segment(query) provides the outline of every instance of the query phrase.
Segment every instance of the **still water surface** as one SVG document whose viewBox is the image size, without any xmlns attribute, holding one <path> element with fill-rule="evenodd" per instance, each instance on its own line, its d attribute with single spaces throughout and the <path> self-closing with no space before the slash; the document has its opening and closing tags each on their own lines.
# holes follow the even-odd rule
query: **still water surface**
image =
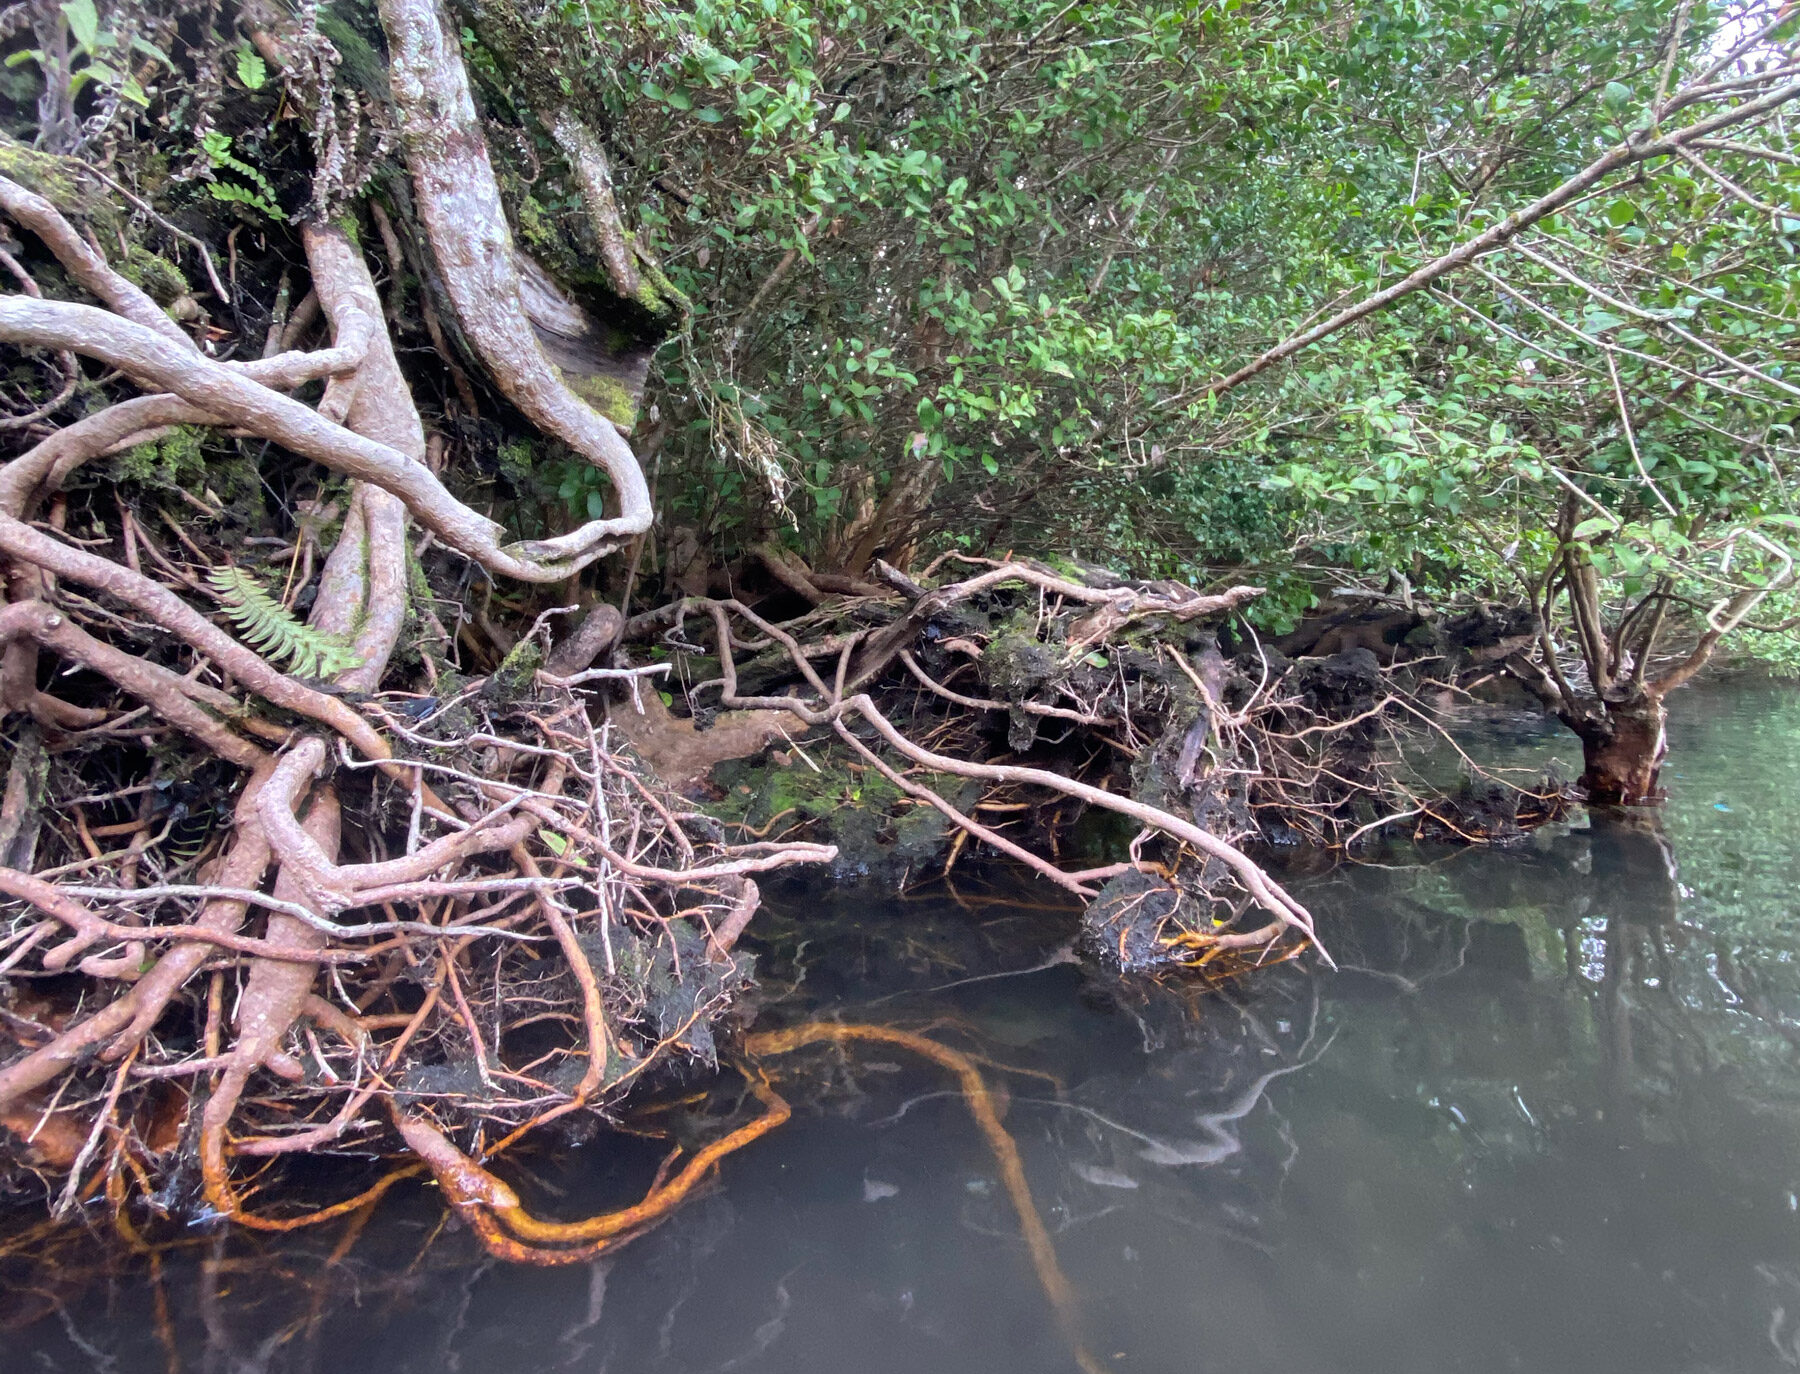
<svg viewBox="0 0 1800 1374">
<path fill-rule="evenodd" d="M 1222 996 L 1122 990 L 1060 958 L 1073 922 L 1040 888 L 1015 884 L 909 900 L 863 889 L 774 893 L 761 926 L 766 1027 L 824 1014 L 919 1027 L 986 1060 L 1100 1365 L 1122 1371 L 1630 1371 L 1762 1371 L 1800 1367 L 1800 693 L 1730 684 L 1683 693 L 1672 731 L 1674 764 L 1659 827 L 1586 820 L 1513 849 L 1412 854 L 1295 877 L 1345 971 L 1283 965 Z M 794 1122 L 727 1163 L 713 1192 L 610 1259 L 564 1271 L 520 1270 L 482 1260 L 423 1191 L 385 1207 L 341 1256 L 338 1235 L 218 1238 L 85 1280 L 61 1263 L 5 1260 L 0 1370 L 313 1374 L 767 1371 L 771 1374 L 1062 1374 L 1073 1361 L 1034 1276 L 993 1160 L 940 1070 L 877 1047 L 814 1053 L 788 1066 Z M 662 1151 L 657 1141 L 601 1141 L 518 1182 L 540 1212 L 572 1217 L 631 1197 Z M 1567 737 L 1518 720 L 1483 727 L 1489 752 L 1571 758 Z"/>
</svg>

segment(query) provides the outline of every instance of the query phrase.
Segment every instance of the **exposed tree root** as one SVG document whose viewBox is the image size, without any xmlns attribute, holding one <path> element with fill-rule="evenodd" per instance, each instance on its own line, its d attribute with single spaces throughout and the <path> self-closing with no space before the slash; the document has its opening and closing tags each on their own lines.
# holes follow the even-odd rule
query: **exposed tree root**
<svg viewBox="0 0 1800 1374">
<path fill-rule="evenodd" d="M 624 538 L 648 530 L 652 517 L 648 488 L 634 453 L 609 420 L 574 393 L 546 356 L 526 312 L 510 232 L 461 59 L 457 27 L 450 26 L 436 0 L 383 0 L 380 13 L 392 47 L 393 90 L 401 110 L 421 218 L 466 335 L 492 377 L 524 415 L 544 432 L 560 439 L 608 474 L 621 505 L 620 514 L 533 546 L 532 557 L 558 560 L 564 576 L 615 549 Z"/>
<path fill-rule="evenodd" d="M 1243 972 L 1271 961 L 1291 936 L 1316 944 L 1310 917 L 1252 856 L 1256 845 L 1301 842 L 1345 850 L 1394 831 L 1477 842 L 1512 839 L 1566 805 L 1561 783 L 1488 774 L 1462 755 L 1468 779 L 1450 796 L 1412 765 L 1421 735 L 1460 755 L 1429 702 L 1461 674 L 1489 673 L 1513 626 L 1474 625 L 1481 648 L 1461 648 L 1460 630 L 1420 664 L 1385 662 L 1349 632 L 1313 637 L 1320 656 L 1291 660 L 1221 619 L 1257 592 L 1243 587 L 1210 598 L 1170 584 L 1135 584 L 1089 570 L 967 559 L 977 572 L 933 586 L 882 565 L 889 593 L 828 598 L 792 620 L 775 622 L 745 601 L 694 597 L 633 619 L 623 630 L 627 651 L 647 641 L 685 657 L 689 721 L 678 717 L 697 771 L 757 743 L 757 716 L 791 719 L 787 758 L 811 762 L 818 728 L 893 790 L 943 817 L 950 866 L 972 842 L 1002 853 L 1090 904 L 1091 920 L 1113 928 L 1084 947 L 1130 969 L 1169 963 Z M 1136 839 L 1073 864 L 1062 854 L 1083 812 L 1111 813 L 1139 827 Z M 747 831 L 765 835 L 779 814 L 838 833 L 830 804 L 807 802 L 803 782 L 770 785 L 769 795 L 803 799 L 798 813 L 753 801 L 740 811 Z M 912 842 L 896 842 L 905 870 L 930 861 Z M 777 583 L 790 590 L 807 572 L 790 554 Z M 621 700 L 616 718 L 634 719 Z"/>
<path fill-rule="evenodd" d="M 360 1196 L 314 1212 L 248 1204 L 241 1160 L 371 1142 L 390 1110 L 401 1125 L 386 1150 L 407 1159 L 427 1105 L 455 1129 L 519 1134 L 607 1103 L 667 1060 L 712 1057 L 709 1026 L 745 979 L 730 950 L 759 903 L 754 874 L 832 857 L 826 845 L 726 842 L 718 827 L 649 777 L 563 677 L 535 677 L 536 643 L 491 678 L 458 681 L 439 699 L 383 688 L 409 625 L 433 615 L 407 544 L 410 522 L 493 574 L 527 582 L 560 581 L 649 522 L 645 481 L 617 428 L 570 390 L 534 341 L 479 132 L 449 151 L 425 125 L 467 85 L 430 5 L 398 2 L 387 11 L 424 223 L 467 337 L 522 411 L 605 468 L 626 506 L 621 516 L 550 540 L 514 544 L 438 479 L 362 253 L 340 228 L 303 229 L 315 307 L 297 311 L 254 362 L 215 362 L 42 197 L 0 180 L 0 205 L 100 306 L 25 295 L 0 298 L 0 341 L 94 358 L 147 388 L 43 438 L 0 470 L 0 552 L 8 581 L 0 614 L 3 708 L 31 716 L 55 760 L 52 784 L 19 775 L 14 830 L 33 817 L 36 874 L 0 866 L 0 891 L 12 904 L 0 975 L 81 981 L 78 996 L 6 1019 L 0 1119 L 40 1168 L 63 1173 L 63 1198 L 102 1195 L 119 1207 L 195 1159 L 205 1206 L 244 1225 L 279 1230 L 355 1211 L 418 1166 L 403 1165 Z M 193 601 L 215 569 L 246 554 L 170 523 L 181 547 L 165 553 L 126 509 L 119 541 L 72 540 L 37 516 L 86 465 L 184 426 L 265 440 L 353 479 L 303 627 L 273 597 L 233 634 Z M 310 682 L 243 642 L 246 625 L 269 643 L 336 646 L 332 681 Z M 149 1122 L 174 1085 L 187 1085 L 188 1147 L 171 1151 Z M 582 681 L 619 626 L 594 620 L 584 660 L 555 665 Z M 289 567 L 311 568 L 313 531 L 300 529 Z M 89 808 L 124 846 L 109 854 L 93 839 Z M 296 350 L 320 313 L 331 335 L 323 348 Z M 415 647 L 428 682 L 449 673 Z M 288 393 L 322 381 L 312 405 Z M 171 809 L 170 784 L 196 796 Z"/>
</svg>

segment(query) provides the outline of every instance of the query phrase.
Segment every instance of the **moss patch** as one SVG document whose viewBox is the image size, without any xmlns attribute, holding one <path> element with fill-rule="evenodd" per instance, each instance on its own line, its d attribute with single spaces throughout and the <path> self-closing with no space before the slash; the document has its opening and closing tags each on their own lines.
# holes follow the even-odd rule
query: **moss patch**
<svg viewBox="0 0 1800 1374">
<path fill-rule="evenodd" d="M 526 694 L 533 686 L 535 675 L 543 660 L 543 652 L 533 639 L 524 639 L 511 650 L 490 678 L 485 691 L 503 701 L 512 701 Z"/>
<path fill-rule="evenodd" d="M 631 389 L 616 379 L 596 374 L 582 374 L 563 372 L 563 378 L 568 387 L 600 413 L 622 428 L 629 429 L 635 425 L 638 411 L 637 401 Z"/>
<path fill-rule="evenodd" d="M 181 489 L 194 491 L 205 485 L 207 474 L 207 464 L 204 452 L 205 431 L 197 427 L 181 426 L 159 439 L 135 445 L 114 457 L 109 468 L 115 481 L 166 491 Z"/>
<path fill-rule="evenodd" d="M 83 216 L 110 230 L 119 216 L 111 196 L 101 184 L 84 174 L 80 166 L 72 160 L 36 151 L 10 138 L 0 135 L 0 173 L 48 200 L 66 215 Z"/>
<path fill-rule="evenodd" d="M 635 299 L 662 327 L 671 331 L 677 330 L 693 313 L 692 302 L 667 276 L 660 268 L 639 256 L 636 261 L 640 280 Z"/>
<path fill-rule="evenodd" d="M 184 274 L 172 263 L 137 244 L 133 244 L 127 256 L 117 267 L 119 274 L 139 287 L 159 305 L 166 307 L 183 296 L 190 294 L 190 286 Z"/>
<path fill-rule="evenodd" d="M 200 427 L 180 426 L 161 438 L 133 446 L 112 458 L 106 471 L 115 484 L 157 492 L 185 491 L 220 509 L 221 522 L 235 526 L 252 525 L 260 516 L 261 481 L 255 460 L 238 447 L 220 443 L 215 435 Z"/>
<path fill-rule="evenodd" d="M 952 835 L 952 825 L 932 807 L 914 802 L 878 772 L 813 743 L 806 748 L 818 771 L 794 754 L 786 764 L 779 763 L 780 751 L 770 760 L 735 760 L 718 766 L 713 775 L 725 795 L 708 808 L 714 815 L 772 837 L 799 826 L 812 839 L 837 845 L 840 851 L 835 870 L 839 876 L 919 869 L 943 853 Z M 979 799 L 980 784 L 946 776 L 928 776 L 919 780 L 965 811 Z"/>
</svg>

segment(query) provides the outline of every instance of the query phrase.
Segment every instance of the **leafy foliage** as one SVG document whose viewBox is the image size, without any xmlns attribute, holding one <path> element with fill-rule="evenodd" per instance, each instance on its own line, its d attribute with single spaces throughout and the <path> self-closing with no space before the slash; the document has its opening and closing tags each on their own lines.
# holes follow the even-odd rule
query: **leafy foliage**
<svg viewBox="0 0 1800 1374">
<path fill-rule="evenodd" d="M 328 678 L 358 666 L 361 660 L 345 640 L 302 623 L 247 571 L 230 564 L 212 569 L 207 580 L 220 595 L 227 615 L 247 642 L 273 660 L 286 663 L 291 670 L 305 677 Z"/>
<path fill-rule="evenodd" d="M 166 68 L 173 65 L 164 53 L 141 36 L 117 30 L 103 22 L 94 0 L 68 0 L 58 7 L 72 45 L 64 71 L 64 60 L 58 53 L 41 48 L 24 49 L 8 55 L 4 62 L 10 67 L 30 62 L 39 67 L 46 80 L 65 81 L 72 98 L 90 84 L 117 93 L 120 98 L 142 108 L 149 104 L 149 93 L 131 69 L 131 63 L 147 57 Z"/>
<path fill-rule="evenodd" d="M 1777 14 L 1774 5 L 1620 0 L 1382 0 L 1362 5 L 999 0 L 871 11 L 855 1 L 709 0 L 678 8 L 563 0 L 555 75 L 610 133 L 626 201 L 696 310 L 692 333 L 662 360 L 670 514 L 715 543 L 752 542 L 785 525 L 812 559 L 829 565 L 916 544 L 1059 549 L 1134 571 L 1202 579 L 1244 565 L 1284 592 L 1263 614 L 1291 620 L 1321 583 L 1399 573 L 1446 593 L 1516 597 L 1576 538 L 1621 604 L 1664 576 L 1702 608 L 1760 568 L 1742 531 L 1778 538 L 1789 500 L 1800 178 L 1778 135 L 1660 160 L 1610 181 L 1518 243 L 1234 392 L 1209 396 L 1205 384 L 1342 301 L 1381 288 L 1527 204 L 1657 118 L 1650 108 Z M 1778 61 L 1792 22 L 1724 74 L 1740 80 Z M 496 76 L 495 110 L 530 131 L 533 116 L 507 101 Z M 540 181 L 533 194 L 551 217 L 573 215 Z M 743 422 L 768 439 L 753 452 L 732 438 Z"/>
<path fill-rule="evenodd" d="M 1687 603 L 1708 608 L 1744 576 L 1773 576 L 1747 531 L 1786 545 L 1800 287 L 1800 163 L 1770 125 L 1618 175 L 1511 245 L 1224 395 L 1207 384 L 1337 305 L 1390 284 L 1529 203 L 1622 140 L 1662 128 L 1657 104 L 1779 13 L 1774 0 L 1383 0 L 1245 5 L 1239 0 L 984 0 L 875 9 L 863 0 L 700 0 L 669 7 L 619 0 L 472 6 L 464 39 L 522 243 L 561 262 L 593 230 L 544 112 L 567 105 L 603 134 L 633 241 L 693 307 L 689 327 L 660 355 L 644 408 L 661 430 L 657 490 L 666 518 L 720 558 L 776 536 L 827 568 L 927 549 L 1064 551 L 1123 570 L 1202 581 L 1249 576 L 1277 591 L 1252 613 L 1282 627 L 1325 586 L 1398 575 L 1447 595 L 1521 596 L 1574 539 L 1620 605 L 1664 577 Z M 298 199 L 278 164 L 273 118 L 211 127 L 197 106 L 153 110 L 199 147 L 205 195 L 277 218 Z M 543 520 L 602 513 L 607 496 L 591 469 L 550 456 L 524 472 Z M 341 3 L 319 20 L 348 81 L 379 89 L 379 27 L 368 7 Z M 206 70 L 235 73 L 232 98 L 265 109 L 282 88 L 235 32 Z M 1719 73 L 1717 91 L 1677 120 L 1739 101 L 1727 87 L 1791 56 L 1795 18 Z"/>
</svg>

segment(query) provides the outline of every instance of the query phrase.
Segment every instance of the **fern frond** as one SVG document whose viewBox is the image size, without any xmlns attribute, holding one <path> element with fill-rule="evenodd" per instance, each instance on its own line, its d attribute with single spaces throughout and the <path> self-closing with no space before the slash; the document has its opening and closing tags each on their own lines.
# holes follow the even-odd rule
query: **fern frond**
<svg viewBox="0 0 1800 1374">
<path fill-rule="evenodd" d="M 288 217 L 276 203 L 276 191 L 272 182 L 260 169 L 236 156 L 231 136 L 214 129 L 203 134 L 201 140 L 203 149 L 214 169 L 228 169 L 242 175 L 253 184 L 254 189 L 214 179 L 207 184 L 210 193 L 216 200 L 247 205 L 278 221 L 283 221 Z"/>
<path fill-rule="evenodd" d="M 224 601 L 224 610 L 247 643 L 274 661 L 285 661 L 294 672 L 305 677 L 329 678 L 360 665 L 361 659 L 342 637 L 323 632 L 301 622 L 247 571 L 228 564 L 211 570 L 208 580 Z"/>
<path fill-rule="evenodd" d="M 215 181 L 208 183 L 208 189 L 213 198 L 222 202 L 242 204 L 259 211 L 273 220 L 282 221 L 286 219 L 285 213 L 275 204 L 259 192 L 232 183 Z"/>
</svg>

